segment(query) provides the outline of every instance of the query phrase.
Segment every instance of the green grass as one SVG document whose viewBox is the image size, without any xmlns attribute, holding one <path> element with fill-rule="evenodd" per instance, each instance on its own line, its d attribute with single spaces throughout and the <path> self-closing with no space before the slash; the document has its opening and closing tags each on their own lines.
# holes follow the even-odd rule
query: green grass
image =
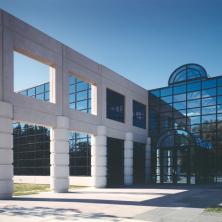
<svg viewBox="0 0 222 222">
<path fill-rule="evenodd" d="M 205 209 L 205 212 L 214 213 L 222 213 L 222 206 L 216 206 L 214 207 L 210 207 Z"/>
<path fill-rule="evenodd" d="M 37 194 L 41 192 L 46 192 L 50 191 L 50 187 L 47 183 L 47 185 L 41 184 L 36 184 L 20 183 L 22 184 L 15 183 L 14 186 L 14 190 L 13 195 L 16 196 L 26 195 Z M 87 188 L 84 186 L 80 186 L 70 185 L 69 189 L 71 190 L 78 189 Z"/>
<path fill-rule="evenodd" d="M 17 196 L 22 195 L 24 195 L 37 194 L 41 192 L 45 192 L 50 191 L 50 189 L 49 185 L 37 184 L 28 184 L 24 183 L 20 184 L 15 183 L 14 186 L 14 191 L 13 195 Z"/>
<path fill-rule="evenodd" d="M 69 188 L 69 190 L 76 189 L 80 189 L 87 188 L 87 186 L 82 186 L 70 185 Z"/>
</svg>

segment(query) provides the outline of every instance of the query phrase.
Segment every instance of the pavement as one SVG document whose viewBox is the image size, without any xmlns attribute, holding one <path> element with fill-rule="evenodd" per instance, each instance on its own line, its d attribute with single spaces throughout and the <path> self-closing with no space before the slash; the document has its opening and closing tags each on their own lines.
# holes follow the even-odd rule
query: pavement
<svg viewBox="0 0 222 222">
<path fill-rule="evenodd" d="M 87 188 L 75 190 L 68 193 L 63 193 L 57 194 L 48 192 L 32 195 L 14 197 L 10 200 L 0 200 L 0 222 L 58 222 L 63 221 L 67 222 L 74 221 L 87 221 L 92 222 L 96 221 L 129 222 L 141 222 L 145 221 L 150 222 L 222 222 L 222 214 L 216 213 L 209 213 L 204 210 L 207 207 L 214 206 L 222 203 L 222 186 L 212 186 L 165 186 L 158 185 L 151 187 L 111 188 L 103 189 Z"/>
</svg>

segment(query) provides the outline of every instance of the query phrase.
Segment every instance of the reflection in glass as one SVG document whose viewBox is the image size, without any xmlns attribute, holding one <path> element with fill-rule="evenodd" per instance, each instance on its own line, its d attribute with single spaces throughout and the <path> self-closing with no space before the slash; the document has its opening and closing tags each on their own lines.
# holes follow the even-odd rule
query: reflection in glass
<svg viewBox="0 0 222 222">
<path fill-rule="evenodd" d="M 202 100 L 198 99 L 196 100 L 187 101 L 187 108 L 191 108 L 200 107 L 200 101 Z"/>
<path fill-rule="evenodd" d="M 186 94 L 177 94 L 179 95 L 174 95 L 173 98 L 174 102 L 185 101 L 186 99 Z"/>
<path fill-rule="evenodd" d="M 200 91 L 196 91 L 198 92 L 193 92 L 187 93 L 187 99 L 190 100 L 199 99 L 201 94 Z"/>
<path fill-rule="evenodd" d="M 146 128 L 146 106 L 143 104 L 136 101 L 133 101 L 133 125 L 144 129 Z"/>
<path fill-rule="evenodd" d="M 202 89 L 212 88 L 216 87 L 216 79 L 211 79 L 209 80 L 210 79 L 207 80 L 202 82 Z"/>
<path fill-rule="evenodd" d="M 198 91 L 196 92 L 200 91 L 201 87 L 201 82 L 197 81 L 199 82 L 195 82 L 189 83 L 187 85 L 187 91 L 189 92 L 194 91 Z"/>
<path fill-rule="evenodd" d="M 212 88 L 214 89 L 208 89 L 202 90 L 202 98 L 216 96 L 216 88 Z"/>
<path fill-rule="evenodd" d="M 215 114 L 213 115 L 206 115 L 202 116 L 202 123 L 204 123 L 215 122 L 216 120 L 216 115 Z"/>
<path fill-rule="evenodd" d="M 155 126 L 155 130 L 150 128 L 149 132 L 151 139 L 152 152 L 159 150 L 158 165 L 158 175 L 152 175 L 156 182 L 161 183 L 213 183 L 218 182 L 222 183 L 222 162 L 218 155 L 222 158 L 222 77 L 209 78 L 204 68 L 194 64 L 189 64 L 180 67 L 173 72 L 169 79 L 169 91 L 167 88 L 161 89 L 162 93 L 161 100 L 156 97 L 154 98 L 149 97 L 149 109 L 155 106 L 156 118 L 152 119 L 149 113 L 149 120 Z M 175 130 L 184 130 L 188 132 L 188 138 L 192 138 L 195 142 L 188 146 L 183 141 L 184 137 L 176 135 L 179 133 Z M 177 152 L 181 147 L 187 147 L 189 151 L 184 160 L 181 154 Z M 169 156 L 163 155 L 161 148 L 168 152 L 173 153 L 168 161 Z M 161 146 L 158 145 L 160 140 L 164 140 Z M 162 139 L 165 133 L 169 138 Z M 155 168 L 156 161 L 152 164 Z M 167 132 L 174 132 L 171 134 Z M 221 149 L 221 155 L 219 153 Z M 163 170 L 161 167 L 165 167 Z"/>
<path fill-rule="evenodd" d="M 194 108 L 190 109 L 187 109 L 187 114 L 188 118 L 190 116 L 195 116 L 200 115 L 200 108 Z"/>
<path fill-rule="evenodd" d="M 161 97 L 168 96 L 168 95 L 172 95 L 172 88 L 170 87 L 166 87 L 168 88 L 162 88 L 160 92 L 161 92 Z"/>
<path fill-rule="evenodd" d="M 206 98 L 202 99 L 202 106 L 207 106 L 216 105 L 216 97 L 209 97 L 211 98 Z"/>
</svg>

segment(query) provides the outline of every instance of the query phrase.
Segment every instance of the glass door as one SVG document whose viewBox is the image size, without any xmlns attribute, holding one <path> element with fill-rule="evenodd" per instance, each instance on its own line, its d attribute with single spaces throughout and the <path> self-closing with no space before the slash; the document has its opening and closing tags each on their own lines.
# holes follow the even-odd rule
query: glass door
<svg viewBox="0 0 222 222">
<path fill-rule="evenodd" d="M 161 151 L 162 156 L 161 160 L 162 159 L 161 163 L 162 167 L 162 183 L 173 183 L 174 179 L 174 174 L 175 170 L 174 169 L 174 158 L 173 149 L 169 148 L 165 149 L 164 147 Z"/>
<path fill-rule="evenodd" d="M 163 147 L 157 150 L 157 156 L 156 173 L 157 183 L 174 184 L 185 184 L 189 183 L 190 179 L 189 178 L 189 158 L 188 151 L 187 153 L 188 148 L 175 147 L 165 148 L 167 147 Z"/>
</svg>

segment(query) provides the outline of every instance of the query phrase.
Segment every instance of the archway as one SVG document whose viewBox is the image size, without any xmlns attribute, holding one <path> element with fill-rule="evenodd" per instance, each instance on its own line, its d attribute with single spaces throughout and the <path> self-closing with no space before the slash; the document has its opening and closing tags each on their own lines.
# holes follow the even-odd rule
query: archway
<svg viewBox="0 0 222 222">
<path fill-rule="evenodd" d="M 196 144 L 195 138 L 187 131 L 183 130 L 173 129 L 174 130 L 169 130 L 163 133 L 160 137 L 157 143 L 156 148 L 156 165 L 157 183 L 182 184 L 186 184 L 195 183 L 194 178 L 195 178 L 192 174 L 192 153 Z"/>
</svg>

